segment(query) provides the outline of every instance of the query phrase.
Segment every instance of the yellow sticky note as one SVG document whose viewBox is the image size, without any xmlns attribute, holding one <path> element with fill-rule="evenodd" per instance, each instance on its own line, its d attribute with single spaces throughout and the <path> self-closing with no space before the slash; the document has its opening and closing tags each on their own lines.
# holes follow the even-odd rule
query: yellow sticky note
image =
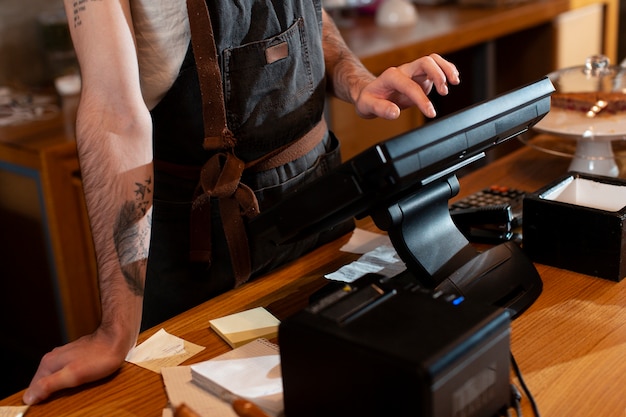
<svg viewBox="0 0 626 417">
<path fill-rule="evenodd" d="M 270 339 L 277 336 L 280 321 L 263 307 L 259 307 L 215 319 L 209 321 L 210 327 L 217 333 L 233 348 L 237 347 L 254 340 L 258 338 L 265 338 Z"/>
</svg>

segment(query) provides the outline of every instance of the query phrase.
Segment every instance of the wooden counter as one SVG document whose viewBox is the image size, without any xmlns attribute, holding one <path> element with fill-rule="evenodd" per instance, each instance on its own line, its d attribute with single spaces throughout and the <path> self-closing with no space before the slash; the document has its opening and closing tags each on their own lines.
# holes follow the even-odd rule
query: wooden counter
<svg viewBox="0 0 626 417">
<path fill-rule="evenodd" d="M 544 417 L 579 416 L 622 416 L 626 409 L 626 398 L 623 394 L 626 381 L 626 281 L 616 283 L 543 265 L 536 265 L 544 283 L 544 291 L 534 305 L 512 324 L 512 351 Z M 339 252 L 339 248 L 348 240 L 345 236 L 270 274 L 207 302 L 141 334 L 140 340 L 144 340 L 161 327 L 173 334 L 208 348 L 187 362 L 192 363 L 208 359 L 230 349 L 208 326 L 207 320 L 262 305 L 281 319 L 305 306 L 308 295 L 324 284 L 323 275 L 354 259 L 355 255 Z M 28 417 L 89 415 L 96 410 L 102 415 L 157 416 L 167 404 L 167 398 L 159 375 L 131 364 L 125 364 L 118 373 L 102 381 L 56 395 L 52 400 L 29 409 Z M 565 173 L 570 160 L 545 154 L 529 148 L 523 148 L 461 179 L 461 197 L 495 183 L 530 190 L 537 189 Z M 0 405 L 21 405 L 21 392 L 1 401 Z M 524 417 L 533 415 L 525 398 L 523 404 Z M 373 231 L 373 226 L 366 220 L 360 225 Z"/>
</svg>

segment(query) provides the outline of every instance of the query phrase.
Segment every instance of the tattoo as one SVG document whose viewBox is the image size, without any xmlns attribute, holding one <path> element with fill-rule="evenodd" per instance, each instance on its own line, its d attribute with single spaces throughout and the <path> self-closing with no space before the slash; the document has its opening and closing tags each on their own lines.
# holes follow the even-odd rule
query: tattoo
<svg viewBox="0 0 626 417">
<path fill-rule="evenodd" d="M 144 288 L 141 279 L 147 263 L 149 249 L 148 242 L 150 230 L 151 218 L 147 215 L 150 205 L 152 189 L 151 187 L 152 181 L 149 177 L 144 183 L 136 183 L 135 200 L 124 203 L 119 213 L 114 229 L 114 241 L 123 274 L 129 288 L 135 295 L 143 295 Z"/>
<path fill-rule="evenodd" d="M 140 210 L 143 216 L 145 215 L 150 205 L 150 200 L 148 194 L 152 193 L 151 192 L 151 180 L 150 178 L 145 181 L 145 184 L 135 183 L 137 187 L 135 191 L 136 200 L 138 210 Z"/>
<path fill-rule="evenodd" d="M 103 0 L 73 0 L 73 24 L 75 28 L 81 26 L 82 24 L 81 14 L 86 10 L 87 4 L 88 2 L 99 1 Z"/>
</svg>

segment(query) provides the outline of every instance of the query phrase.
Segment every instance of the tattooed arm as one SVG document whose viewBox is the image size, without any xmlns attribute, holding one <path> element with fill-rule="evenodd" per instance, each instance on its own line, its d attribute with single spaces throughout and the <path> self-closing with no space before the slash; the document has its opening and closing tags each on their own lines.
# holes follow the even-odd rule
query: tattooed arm
<svg viewBox="0 0 626 417">
<path fill-rule="evenodd" d="M 128 0 L 113 1 L 103 0 L 65 0 L 67 14 L 70 18 L 70 29 L 81 69 L 83 84 L 77 122 L 77 143 L 85 193 L 97 260 L 102 310 L 101 324 L 95 332 L 54 350 L 44 356 L 34 377 L 23 398 L 25 403 L 32 404 L 43 400 L 55 391 L 76 386 L 105 377 L 117 370 L 136 341 L 141 321 L 143 293 L 151 227 L 150 219 L 152 202 L 152 149 L 150 116 L 141 96 L 136 53 Z"/>
<path fill-rule="evenodd" d="M 436 115 L 434 107 L 427 96 L 434 85 L 439 94 L 444 95 L 448 93 L 448 83 L 455 85 L 460 82 L 459 74 L 455 66 L 438 55 L 433 54 L 396 67 L 387 68 L 378 78 L 369 72 L 348 48 L 331 18 L 327 13 L 323 11 L 323 43 L 326 68 L 330 89 L 340 99 L 355 104 L 357 113 L 364 118 L 381 117 L 387 119 L 397 119 L 401 110 L 411 106 L 417 106 L 427 116 L 432 118 Z"/>
</svg>

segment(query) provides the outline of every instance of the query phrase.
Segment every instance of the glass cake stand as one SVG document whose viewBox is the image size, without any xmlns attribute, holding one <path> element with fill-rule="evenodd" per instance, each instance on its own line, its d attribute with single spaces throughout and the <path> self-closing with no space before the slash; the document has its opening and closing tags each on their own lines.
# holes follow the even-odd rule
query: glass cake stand
<svg viewBox="0 0 626 417">
<path fill-rule="evenodd" d="M 591 173 L 615 177 L 626 178 L 626 140 L 615 140 L 591 143 L 591 150 L 588 149 L 590 142 L 559 135 L 545 134 L 535 136 L 529 135 L 522 135 L 518 137 L 521 143 L 542 152 L 561 157 L 570 159 L 571 163 L 568 169 L 572 171 Z"/>
<path fill-rule="evenodd" d="M 553 106 L 549 113 L 534 127 L 537 132 L 549 134 L 530 139 L 522 139 L 523 142 L 540 150 L 554 154 L 573 158 L 569 170 L 615 177 L 620 176 L 622 161 L 626 156 L 626 111 L 617 113 L 605 111 L 607 103 L 598 99 L 597 104 L 591 105 L 588 111 L 561 109 Z M 619 66 L 610 66 L 608 58 L 602 55 L 596 55 L 586 59 L 585 65 L 556 71 L 548 75 L 555 86 L 556 93 L 623 93 L 626 101 L 626 68 Z"/>
</svg>

